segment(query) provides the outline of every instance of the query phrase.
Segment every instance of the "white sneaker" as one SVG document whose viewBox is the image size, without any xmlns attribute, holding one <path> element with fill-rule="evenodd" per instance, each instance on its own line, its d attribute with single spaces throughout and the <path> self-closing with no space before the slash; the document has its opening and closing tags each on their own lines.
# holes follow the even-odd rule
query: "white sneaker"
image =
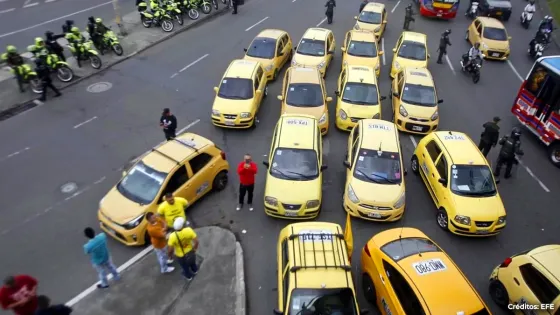
<svg viewBox="0 0 560 315">
<path fill-rule="evenodd" d="M 251 203 L 249 206 L 249 211 L 253 211 L 254 209 Z"/>
<path fill-rule="evenodd" d="M 174 271 L 175 269 L 175 267 L 170 266 L 166 268 L 164 272 L 164 274 L 170 273 Z"/>
<path fill-rule="evenodd" d="M 165 262 L 168 264 L 172 264 L 173 262 L 173 260 L 171 259 L 169 259 Z"/>
<path fill-rule="evenodd" d="M 240 211 L 242 207 L 243 206 L 238 204 L 236 208 L 236 211 Z"/>
</svg>

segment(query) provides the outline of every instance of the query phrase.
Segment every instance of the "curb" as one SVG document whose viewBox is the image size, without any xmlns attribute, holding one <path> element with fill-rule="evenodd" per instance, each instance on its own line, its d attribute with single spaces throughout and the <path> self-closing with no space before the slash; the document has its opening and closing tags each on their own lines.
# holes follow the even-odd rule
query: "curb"
<svg viewBox="0 0 560 315">
<path fill-rule="evenodd" d="M 547 1 L 545 0 L 537 0 L 538 6 L 537 6 L 539 10 L 543 16 L 548 15 L 552 15 L 552 11 L 551 11 Z M 560 42 L 557 38 L 557 33 L 556 35 L 553 31 L 551 38 L 552 38 L 552 42 L 554 43 L 556 47 L 560 49 Z"/>
<path fill-rule="evenodd" d="M 237 294 L 235 314 L 238 315 L 246 315 L 246 289 L 245 284 L 244 269 L 243 250 L 241 246 L 240 242 L 236 242 L 236 290 Z"/>
<path fill-rule="evenodd" d="M 75 85 L 95 75 L 101 74 L 112 67 L 125 61 L 146 50 L 183 32 L 193 28 L 222 15 L 229 11 L 230 7 L 225 7 L 204 17 L 194 21 L 190 24 L 183 27 L 174 32 L 168 34 L 149 45 L 133 52 L 111 63 L 109 63 L 104 67 L 98 70 L 70 82 L 66 85 L 59 88 L 59 90 L 63 90 L 67 88 Z M 16 104 L 8 109 L 0 111 L 0 117 L 4 116 L 8 116 L 11 118 L 25 112 L 30 109 L 34 108 L 35 106 L 25 109 L 25 107 L 31 102 L 38 101 L 39 95 L 28 100 Z"/>
</svg>

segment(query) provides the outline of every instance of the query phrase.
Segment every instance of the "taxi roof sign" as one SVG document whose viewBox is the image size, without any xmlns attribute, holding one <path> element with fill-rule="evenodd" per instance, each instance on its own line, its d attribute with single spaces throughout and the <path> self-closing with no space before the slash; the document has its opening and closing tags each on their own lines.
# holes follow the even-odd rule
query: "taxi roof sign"
<svg viewBox="0 0 560 315">
<path fill-rule="evenodd" d="M 313 69 L 311 68 L 298 67 L 294 69 L 295 71 L 302 72 L 313 72 Z"/>
<path fill-rule="evenodd" d="M 393 130 L 391 126 L 382 124 L 370 123 L 368 123 L 368 129 L 377 129 L 387 131 L 391 131 Z"/>
<path fill-rule="evenodd" d="M 424 73 L 415 71 L 411 71 L 410 74 L 424 77 L 429 77 Z"/>
<path fill-rule="evenodd" d="M 467 139 L 464 136 L 460 135 L 449 134 L 444 136 L 444 140 L 459 141 L 463 141 Z"/>
<path fill-rule="evenodd" d="M 291 125 L 301 125 L 306 126 L 310 123 L 309 122 L 307 119 L 297 118 L 288 118 L 290 119 L 286 119 L 286 124 Z"/>
<path fill-rule="evenodd" d="M 356 66 L 351 68 L 353 69 L 351 70 L 366 71 L 370 71 L 370 69 L 365 67 Z"/>
</svg>

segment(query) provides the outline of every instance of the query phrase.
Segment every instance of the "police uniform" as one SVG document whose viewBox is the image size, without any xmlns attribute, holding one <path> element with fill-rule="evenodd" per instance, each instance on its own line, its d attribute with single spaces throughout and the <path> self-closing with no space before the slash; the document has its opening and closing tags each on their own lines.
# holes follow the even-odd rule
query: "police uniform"
<svg viewBox="0 0 560 315">
<path fill-rule="evenodd" d="M 497 123 L 500 119 L 495 119 L 494 121 L 483 124 L 484 131 L 482 132 L 480 141 L 478 146 L 480 150 L 486 158 L 493 145 L 494 146 L 497 144 L 499 139 L 499 130 L 500 128 Z"/>
<path fill-rule="evenodd" d="M 38 76 L 41 81 L 42 85 L 42 96 L 40 97 L 40 101 L 46 101 L 47 89 L 48 88 L 52 89 L 55 93 L 55 98 L 61 95 L 60 91 L 52 84 L 52 80 L 50 76 L 50 69 L 47 67 L 46 63 L 43 59 L 39 58 L 40 59 L 36 59 L 36 71 Z"/>
<path fill-rule="evenodd" d="M 499 155 L 494 173 L 494 176 L 498 178 L 500 176 L 501 170 L 504 164 L 506 165 L 505 178 L 511 177 L 511 173 L 514 163 L 518 163 L 516 159 L 517 155 L 521 156 L 525 154 L 520 148 L 521 144 L 520 139 L 520 133 L 516 127 L 510 136 L 506 136 L 501 139 L 498 143 L 502 146 Z"/>
<path fill-rule="evenodd" d="M 437 61 L 438 64 L 442 64 L 442 57 L 447 54 L 447 46 L 451 46 L 452 45 L 449 39 L 449 35 L 448 31 L 445 31 L 440 38 L 439 49 L 438 48 L 439 53 Z"/>
</svg>

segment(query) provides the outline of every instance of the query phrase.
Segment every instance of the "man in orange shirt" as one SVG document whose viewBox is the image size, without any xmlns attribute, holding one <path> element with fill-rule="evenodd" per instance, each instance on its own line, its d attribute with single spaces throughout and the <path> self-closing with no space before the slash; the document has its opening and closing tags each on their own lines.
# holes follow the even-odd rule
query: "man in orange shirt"
<svg viewBox="0 0 560 315">
<path fill-rule="evenodd" d="M 148 222 L 147 229 L 149 235 L 151 239 L 151 243 L 156 254 L 158 261 L 160 265 L 160 270 L 162 274 L 168 273 L 172 272 L 175 268 L 169 265 L 172 261 L 167 254 L 167 250 L 166 246 L 167 244 L 166 235 L 167 225 L 163 219 L 155 215 L 151 212 L 146 213 L 146 218 Z"/>
</svg>

